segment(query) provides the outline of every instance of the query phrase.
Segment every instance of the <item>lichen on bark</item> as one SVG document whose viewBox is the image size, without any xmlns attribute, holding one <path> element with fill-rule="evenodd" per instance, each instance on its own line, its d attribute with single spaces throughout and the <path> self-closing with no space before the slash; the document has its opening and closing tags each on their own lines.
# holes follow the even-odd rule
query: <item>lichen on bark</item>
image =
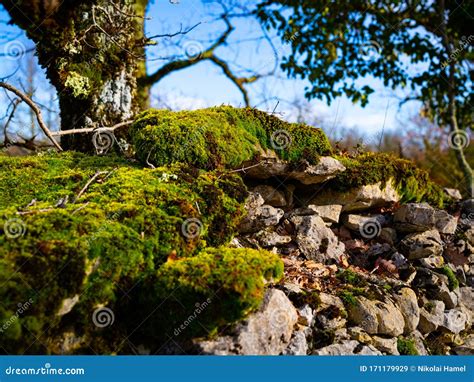
<svg viewBox="0 0 474 382">
<path fill-rule="evenodd" d="M 13 22 L 26 31 L 27 35 L 35 42 L 40 65 L 45 68 L 48 79 L 57 90 L 61 113 L 61 130 L 89 127 L 93 125 L 111 125 L 132 118 L 147 102 L 147 94 L 137 89 L 137 79 L 146 74 L 144 56 L 144 16 L 148 1 L 117 0 L 113 2 L 101 0 L 74 2 L 40 1 L 34 0 L 26 1 L 0 0 L 11 16 Z M 91 149 L 90 135 L 66 136 L 62 142 L 63 148 L 87 151 Z"/>
</svg>

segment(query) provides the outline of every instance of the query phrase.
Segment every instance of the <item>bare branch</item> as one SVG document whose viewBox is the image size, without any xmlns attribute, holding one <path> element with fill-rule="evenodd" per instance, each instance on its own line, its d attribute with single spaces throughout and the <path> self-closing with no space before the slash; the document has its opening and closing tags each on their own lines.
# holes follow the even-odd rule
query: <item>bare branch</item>
<svg viewBox="0 0 474 382">
<path fill-rule="evenodd" d="M 55 140 L 52 134 L 44 122 L 42 116 L 41 111 L 35 103 L 25 94 L 13 86 L 3 82 L 0 82 L 0 86 L 12 92 L 16 95 L 30 107 L 34 112 L 36 116 L 38 123 L 40 127 L 48 138 L 50 139 L 53 144 L 59 151 L 63 151 L 60 145 Z"/>
<path fill-rule="evenodd" d="M 61 136 L 73 134 L 89 133 L 93 132 L 102 131 L 113 131 L 116 129 L 127 126 L 131 125 L 134 121 L 124 121 L 126 122 L 121 122 L 117 124 L 110 127 L 101 127 L 89 128 L 77 129 L 65 130 L 57 132 L 53 132 L 51 136 Z"/>
</svg>

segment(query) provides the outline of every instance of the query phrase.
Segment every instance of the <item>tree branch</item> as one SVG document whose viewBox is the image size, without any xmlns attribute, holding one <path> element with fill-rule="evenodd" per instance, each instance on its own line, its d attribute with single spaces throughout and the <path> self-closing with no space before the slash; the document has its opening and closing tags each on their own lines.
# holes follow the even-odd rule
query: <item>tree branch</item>
<svg viewBox="0 0 474 382">
<path fill-rule="evenodd" d="M 35 103 L 25 94 L 13 86 L 3 82 L 0 82 L 0 86 L 10 91 L 20 98 L 24 102 L 32 109 L 36 116 L 36 118 L 40 127 L 43 131 L 46 136 L 50 139 L 53 144 L 59 151 L 63 151 L 60 145 L 55 140 L 51 132 L 46 125 L 43 120 L 42 116 L 41 111 Z"/>
</svg>

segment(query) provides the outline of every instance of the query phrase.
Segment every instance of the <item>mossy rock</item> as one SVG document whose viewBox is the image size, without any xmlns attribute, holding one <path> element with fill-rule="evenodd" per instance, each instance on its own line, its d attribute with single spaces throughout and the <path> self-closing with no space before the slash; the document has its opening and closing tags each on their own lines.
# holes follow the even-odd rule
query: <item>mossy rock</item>
<svg viewBox="0 0 474 382">
<path fill-rule="evenodd" d="M 225 269 L 233 253 L 223 256 L 208 246 L 220 247 L 230 241 L 242 216 L 246 189 L 238 175 L 199 171 L 179 165 L 149 169 L 145 169 L 117 158 L 89 157 L 75 152 L 16 158 L 0 156 L 1 177 L 0 220 L 0 273 L 2 308 L 0 312 L 0 322 L 8 322 L 18 312 L 18 304 L 33 300 L 31 306 L 11 321 L 1 346 L 11 353 L 47 353 L 56 351 L 51 342 L 66 331 L 72 331 L 85 340 L 84 352 L 91 348 L 100 353 L 126 352 L 126 345 L 120 341 L 136 328 L 127 326 L 139 313 L 151 306 L 131 308 L 130 295 L 140 292 L 157 307 L 166 292 L 170 258 L 181 264 L 180 259 L 201 259 L 200 266 L 220 270 L 212 279 L 214 289 L 237 290 L 233 300 L 226 300 L 233 305 L 233 314 L 226 315 L 229 308 L 214 317 L 218 325 L 230 318 L 240 317 L 257 305 L 263 289 L 262 281 L 273 266 L 280 266 L 276 257 L 271 262 L 268 253 L 240 251 L 238 257 L 242 268 Z M 112 327 L 104 329 L 94 327 L 91 317 L 94 310 L 103 304 L 115 311 L 116 321 Z M 57 315 L 63 300 L 78 295 L 80 299 L 69 314 Z M 75 203 L 74 199 L 98 170 L 102 172 Z M 194 285 L 211 281 L 199 279 L 199 273 L 195 273 Z M 58 205 L 58 201 L 67 197 L 70 203 Z M 191 300 L 200 291 L 189 290 Z M 196 226 L 188 232 L 187 221 Z M 147 285 L 161 293 L 143 287 L 145 280 Z"/>
<path fill-rule="evenodd" d="M 149 162 L 157 166 L 161 166 L 176 163 L 186 163 L 202 169 L 233 168 L 245 162 L 256 159 L 266 150 L 274 150 L 280 158 L 292 162 L 304 159 L 313 164 L 317 163 L 321 155 L 329 155 L 332 151 L 330 143 L 322 130 L 306 125 L 285 122 L 276 117 L 252 108 L 234 108 L 227 105 L 199 110 L 174 112 L 166 110 L 148 110 L 139 115 L 129 131 L 138 158 L 144 163 Z"/>
<path fill-rule="evenodd" d="M 343 155 L 334 156 L 346 167 L 346 171 L 340 173 L 333 180 L 329 181 L 327 186 L 332 189 L 343 192 L 362 187 L 362 186 L 380 183 L 384 187 L 390 180 L 401 198 L 401 203 L 416 202 L 427 202 L 434 206 L 442 207 L 446 199 L 446 197 L 441 187 L 431 180 L 427 171 L 419 168 L 411 161 L 395 157 L 391 154 L 366 152 L 355 156 Z"/>
</svg>

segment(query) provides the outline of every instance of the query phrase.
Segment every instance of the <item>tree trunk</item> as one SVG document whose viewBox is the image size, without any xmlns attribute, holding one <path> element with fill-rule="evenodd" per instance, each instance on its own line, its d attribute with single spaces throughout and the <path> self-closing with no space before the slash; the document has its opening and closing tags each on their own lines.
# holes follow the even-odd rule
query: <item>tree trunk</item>
<svg viewBox="0 0 474 382">
<path fill-rule="evenodd" d="M 137 79 L 145 75 L 144 39 L 144 17 L 147 0 L 84 0 L 80 1 L 38 0 L 22 1 L 0 0 L 8 11 L 14 23 L 21 27 L 36 44 L 39 62 L 46 70 L 47 76 L 58 92 L 62 130 L 99 126 L 110 126 L 132 118 L 140 108 L 147 104 L 147 94 L 137 89 Z M 90 152 L 93 148 L 89 134 L 76 134 L 63 137 L 62 148 Z"/>
</svg>

